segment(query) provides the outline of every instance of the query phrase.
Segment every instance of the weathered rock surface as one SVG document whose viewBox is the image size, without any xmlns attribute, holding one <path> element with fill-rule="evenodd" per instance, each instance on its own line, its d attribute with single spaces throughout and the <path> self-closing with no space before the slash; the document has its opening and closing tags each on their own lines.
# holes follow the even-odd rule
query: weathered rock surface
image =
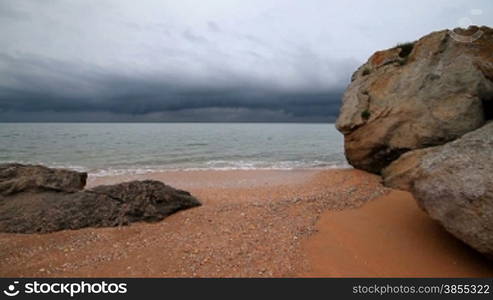
<svg viewBox="0 0 493 300">
<path fill-rule="evenodd" d="M 447 30 L 432 33 L 413 43 L 387 50 L 377 52 L 362 66 L 354 74 L 350 85 L 344 94 L 342 107 L 336 126 L 345 135 L 345 152 L 348 160 L 354 167 L 378 174 L 382 169 L 407 151 L 444 144 L 484 125 L 487 119 L 493 117 L 493 28 L 481 27 L 457 32 L 466 35 L 482 30 L 482 37 L 470 43 L 459 42 L 452 38 Z"/>
<path fill-rule="evenodd" d="M 85 174 L 64 170 L 55 170 L 37 166 L 8 165 L 0 167 L 2 171 L 0 181 L 0 213 L 0 232 L 29 233 L 43 233 L 67 229 L 77 229 L 87 227 L 106 227 L 124 225 L 134 222 L 141 221 L 153 222 L 158 221 L 179 210 L 199 206 L 200 202 L 188 192 L 175 189 L 158 181 L 136 181 L 107 186 L 99 186 L 89 190 L 73 191 L 84 187 L 76 179 L 78 174 L 85 180 Z M 33 172 L 31 177 L 29 171 Z"/>
<path fill-rule="evenodd" d="M 0 166 L 0 194 L 5 196 L 25 191 L 49 191 L 72 192 L 78 191 L 83 189 L 86 183 L 87 173 L 83 173 L 64 169 L 53 169 L 37 165 L 4 164 Z"/>
<path fill-rule="evenodd" d="M 347 159 L 354 167 L 382 175 L 386 186 L 411 191 L 419 206 L 454 235 L 477 250 L 493 258 L 493 161 L 493 57 L 493 29 L 486 27 L 471 27 L 466 30 L 455 29 L 453 34 L 447 30 L 432 33 L 413 43 L 401 45 L 391 49 L 377 52 L 353 74 L 352 82 L 345 93 L 337 127 L 345 136 L 345 151 Z"/>
<path fill-rule="evenodd" d="M 382 173 L 385 185 L 395 188 L 411 191 L 419 204 L 432 218 L 439 221 L 448 231 L 474 248 L 492 258 L 493 256 L 493 120 L 481 128 L 466 134 L 462 137 L 445 145 L 412 151 L 403 155 L 386 168 Z"/>
</svg>

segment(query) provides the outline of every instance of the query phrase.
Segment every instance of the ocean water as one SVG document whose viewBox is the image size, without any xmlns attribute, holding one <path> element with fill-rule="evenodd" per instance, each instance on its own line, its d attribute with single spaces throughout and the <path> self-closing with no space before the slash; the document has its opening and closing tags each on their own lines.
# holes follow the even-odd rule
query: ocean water
<svg viewBox="0 0 493 300">
<path fill-rule="evenodd" d="M 211 169 L 219 170 L 240 169 L 286 169 L 309 168 L 336 168 L 348 166 L 343 153 L 343 137 L 332 124 L 224 123 L 0 123 L 0 163 L 13 162 L 44 164 L 48 166 L 69 168 L 88 172 L 94 176 L 101 176 L 127 174 L 138 174 L 166 170 L 188 170 Z"/>
</svg>

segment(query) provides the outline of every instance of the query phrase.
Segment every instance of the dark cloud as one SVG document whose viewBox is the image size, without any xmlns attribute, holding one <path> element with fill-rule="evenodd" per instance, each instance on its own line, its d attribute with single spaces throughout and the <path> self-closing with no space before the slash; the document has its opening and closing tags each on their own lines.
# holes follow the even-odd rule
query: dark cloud
<svg viewBox="0 0 493 300">
<path fill-rule="evenodd" d="M 354 69 L 375 50 L 390 47 L 401 41 L 413 40 L 433 30 L 457 26 L 459 21 L 468 17 L 479 23 L 491 25 L 491 1 L 477 1 L 472 8 L 468 1 L 460 0 L 451 5 L 446 1 L 415 1 L 395 6 L 391 0 L 357 1 L 358 13 L 354 12 L 355 4 L 346 2 L 273 0 L 269 1 L 212 0 L 201 6 L 194 0 L 169 1 L 153 0 L 132 1 L 128 0 L 78 0 L 70 1 L 50 0 L 40 1 L 16 0 L 0 2 L 0 32 L 2 46 L 0 50 L 0 121 L 120 121 L 131 122 L 184 121 L 319 122 L 334 121 L 339 109 L 342 94 Z M 392 13 L 380 7 L 393 7 Z M 476 9 L 474 16 L 469 13 L 471 8 Z"/>
<path fill-rule="evenodd" d="M 221 80 L 210 82 L 162 74 L 155 76 L 134 74 L 130 75 L 108 73 L 104 70 L 87 66 L 82 68 L 72 64 L 48 58 L 34 57 L 14 57 L 0 54 L 0 61 L 11 70 L 6 78 L 11 83 L 0 87 L 0 121 L 65 121 L 69 120 L 86 121 L 182 121 L 295 122 L 322 122 L 333 121 L 338 111 L 343 88 L 326 90 L 320 89 L 284 89 L 267 82 L 261 82 L 251 77 L 245 76 L 222 74 L 220 69 L 214 77 Z"/>
</svg>

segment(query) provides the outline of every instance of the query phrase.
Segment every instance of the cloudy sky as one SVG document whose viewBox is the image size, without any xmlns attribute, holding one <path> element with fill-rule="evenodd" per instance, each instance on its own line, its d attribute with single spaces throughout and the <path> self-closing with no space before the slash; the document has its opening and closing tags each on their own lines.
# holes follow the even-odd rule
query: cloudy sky
<svg viewBox="0 0 493 300">
<path fill-rule="evenodd" d="M 362 0 L 358 1 L 296 0 L 174 0 L 0 0 L 0 121 L 291 121 L 322 122 L 333 121 L 338 112 L 341 96 L 353 71 L 376 50 L 391 47 L 399 42 L 412 41 L 432 31 L 456 27 L 470 23 L 493 26 L 493 2 L 489 0 L 479 1 L 419 1 Z"/>
</svg>

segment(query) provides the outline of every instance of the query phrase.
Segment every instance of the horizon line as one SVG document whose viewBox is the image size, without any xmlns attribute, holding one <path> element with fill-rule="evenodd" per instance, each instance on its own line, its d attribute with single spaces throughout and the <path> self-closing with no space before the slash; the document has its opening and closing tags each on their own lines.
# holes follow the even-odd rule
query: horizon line
<svg viewBox="0 0 493 300">
<path fill-rule="evenodd" d="M 138 122 L 128 121 L 0 121 L 0 124 L 2 124 L 41 123 L 53 124 L 60 123 L 101 123 L 130 124 L 143 124 L 150 123 L 148 124 L 167 123 L 204 123 L 211 123 L 226 124 L 224 123 L 253 124 L 257 123 L 260 124 L 335 124 L 335 121 L 278 121 L 280 122 L 274 121 L 142 121 Z"/>
</svg>

